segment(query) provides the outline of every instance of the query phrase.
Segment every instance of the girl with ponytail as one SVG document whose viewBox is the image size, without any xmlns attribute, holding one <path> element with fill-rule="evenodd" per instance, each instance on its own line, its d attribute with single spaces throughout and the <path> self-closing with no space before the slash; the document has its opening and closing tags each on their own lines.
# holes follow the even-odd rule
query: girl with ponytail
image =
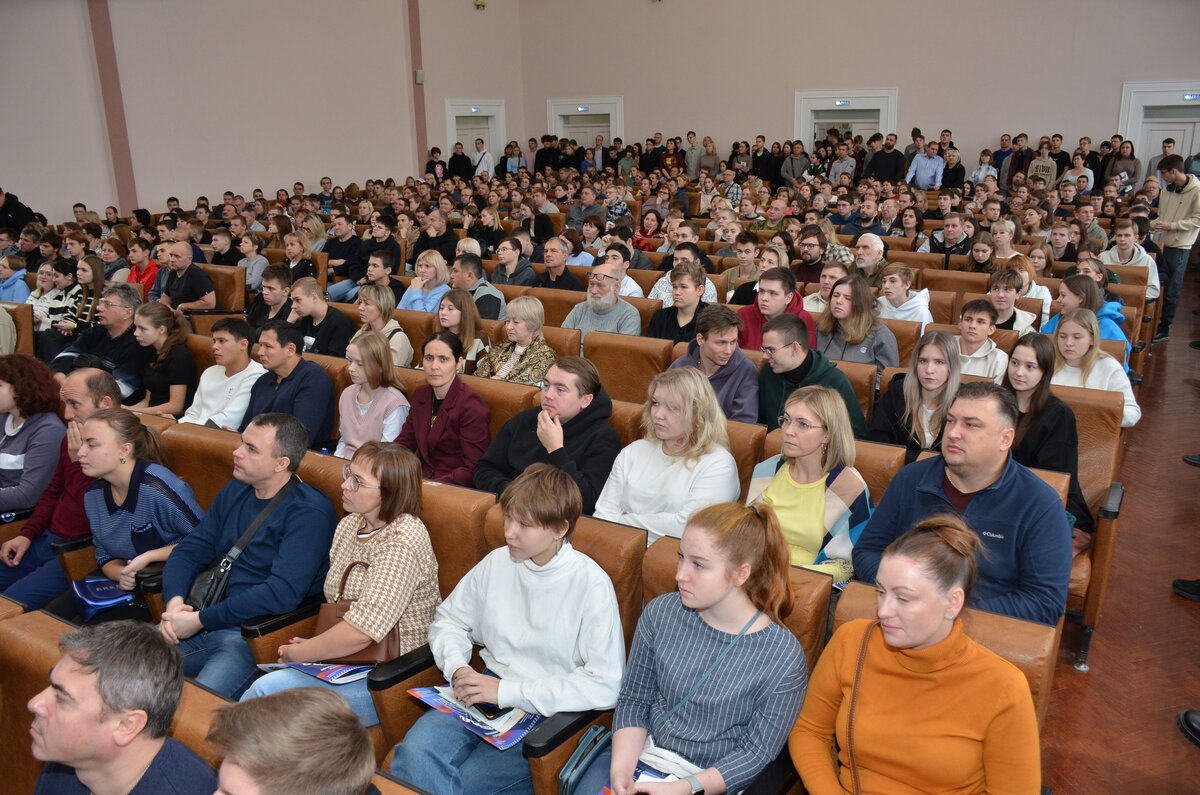
<svg viewBox="0 0 1200 795">
<path fill-rule="evenodd" d="M 765 505 L 744 506 L 730 502 L 705 507 L 691 516 L 678 543 L 677 592 L 666 594 L 648 604 L 639 621 L 615 714 L 611 747 L 596 757 L 584 774 L 576 792 L 594 793 L 607 783 L 615 795 L 633 794 L 636 774 L 648 768 L 689 781 L 693 792 L 718 793 L 741 791 L 778 754 L 804 698 L 808 678 L 804 654 L 793 633 L 779 623 L 790 613 L 789 551 L 773 509 Z M 655 543 L 676 543 L 672 538 Z"/>
<path fill-rule="evenodd" d="M 196 502 L 192 489 L 165 466 L 162 443 L 157 432 L 141 424 L 136 414 L 126 409 L 103 409 L 90 416 L 81 429 L 82 443 L 77 453 L 83 475 L 97 479 L 84 494 L 84 506 L 93 535 L 97 564 L 105 576 L 117 582 L 123 590 L 133 590 L 136 573 L 151 563 L 166 561 L 174 544 L 198 526 L 204 512 Z"/>
<path fill-rule="evenodd" d="M 876 578 L 878 622 L 864 619 L 847 622 L 836 631 L 814 669 L 812 686 L 789 741 L 790 754 L 809 794 L 836 795 L 855 792 L 1038 792 L 1041 774 L 1037 720 L 1028 683 L 1019 669 L 965 635 L 962 613 L 978 574 L 979 537 L 955 514 L 927 518 L 891 543 L 884 552 Z M 835 740 L 837 755 L 831 762 Z"/>
<path fill-rule="evenodd" d="M 187 340 L 191 330 L 190 325 L 181 312 L 157 302 L 141 304 L 134 314 L 134 336 L 141 346 L 152 349 L 153 353 L 143 375 L 144 394 L 142 400 L 130 408 L 144 413 L 176 417 L 181 416 L 192 403 L 197 382 L 195 363 L 187 348 Z"/>
</svg>

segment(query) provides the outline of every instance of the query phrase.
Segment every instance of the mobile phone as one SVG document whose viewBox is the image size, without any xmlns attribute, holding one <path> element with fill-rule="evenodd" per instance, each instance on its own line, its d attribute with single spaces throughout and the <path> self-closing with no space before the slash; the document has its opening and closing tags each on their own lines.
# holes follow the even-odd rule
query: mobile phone
<svg viewBox="0 0 1200 795">
<path fill-rule="evenodd" d="M 485 718 L 493 720 L 511 711 L 511 708 L 501 708 L 494 704 L 482 703 L 478 703 L 474 705 Z"/>
</svg>

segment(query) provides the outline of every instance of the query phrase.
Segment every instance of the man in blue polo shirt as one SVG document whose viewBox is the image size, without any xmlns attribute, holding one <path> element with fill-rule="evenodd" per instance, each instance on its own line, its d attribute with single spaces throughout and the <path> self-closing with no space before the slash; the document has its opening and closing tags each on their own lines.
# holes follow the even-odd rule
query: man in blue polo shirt
<svg viewBox="0 0 1200 795">
<path fill-rule="evenodd" d="M 944 423 L 942 455 L 907 465 L 892 479 L 853 552 L 854 576 L 867 583 L 874 581 L 882 553 L 891 542 L 925 518 L 940 513 L 957 513 L 982 538 L 978 582 L 973 593 L 972 607 L 1051 625 L 1055 624 L 1065 609 L 1072 558 L 1071 530 L 1061 498 L 1050 486 L 1010 456 L 1019 413 L 1012 393 L 988 381 L 962 385 Z"/>
<path fill-rule="evenodd" d="M 281 321 L 273 321 L 265 326 L 260 334 L 258 357 L 267 372 L 258 378 L 251 390 L 249 404 L 238 431 L 245 431 L 255 417 L 266 412 L 280 412 L 292 415 L 301 421 L 307 431 L 309 446 L 314 447 L 329 440 L 332 428 L 333 385 L 328 375 L 320 365 L 302 358 L 304 347 L 304 334 L 297 326 Z"/>
</svg>

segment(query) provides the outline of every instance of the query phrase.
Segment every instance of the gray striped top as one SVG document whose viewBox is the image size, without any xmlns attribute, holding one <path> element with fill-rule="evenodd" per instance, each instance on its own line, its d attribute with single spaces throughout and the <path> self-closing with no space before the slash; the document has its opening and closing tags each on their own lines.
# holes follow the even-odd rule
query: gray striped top
<svg viewBox="0 0 1200 795">
<path fill-rule="evenodd" d="M 736 637 L 708 626 L 696 611 L 682 606 L 678 593 L 667 593 L 648 604 L 639 621 L 614 718 L 613 730 L 631 726 L 647 728 L 657 745 L 683 756 L 702 768 L 714 767 L 723 775 L 728 791 L 735 792 L 747 786 L 761 769 L 779 753 L 802 705 L 808 680 L 804 652 L 792 632 L 776 624 L 744 636 L 696 694 L 664 722 L 663 717 L 684 697 L 718 654 Z"/>
</svg>

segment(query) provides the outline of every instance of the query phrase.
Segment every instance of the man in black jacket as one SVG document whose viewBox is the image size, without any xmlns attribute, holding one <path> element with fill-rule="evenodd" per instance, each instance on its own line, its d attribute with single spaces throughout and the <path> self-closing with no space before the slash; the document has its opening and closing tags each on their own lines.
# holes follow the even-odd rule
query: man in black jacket
<svg viewBox="0 0 1200 795">
<path fill-rule="evenodd" d="M 465 154 L 462 143 L 455 143 L 453 147 L 453 153 L 450 157 L 448 167 L 450 177 L 460 177 L 469 183 L 474 175 L 474 166 L 470 157 Z"/>
<path fill-rule="evenodd" d="M 446 216 L 439 210 L 431 210 L 425 217 L 424 229 L 420 234 L 417 240 L 409 250 L 407 263 L 415 263 L 417 257 L 425 251 L 431 249 L 438 251 L 446 262 L 450 263 L 454 260 L 457 242 L 457 238 L 452 231 L 448 229 L 448 222 Z"/>
<path fill-rule="evenodd" d="M 21 230 L 27 225 L 35 221 L 35 216 L 32 210 L 21 202 L 15 194 L 5 192 L 0 187 L 0 227 L 15 230 Z"/>
<path fill-rule="evenodd" d="M 534 463 L 549 463 L 568 473 L 578 484 L 582 493 L 584 513 L 591 514 L 621 446 L 616 433 L 607 422 L 612 410 L 612 401 L 603 388 L 595 365 L 581 357 L 559 357 L 546 374 L 540 407 L 521 412 L 506 422 L 476 466 L 474 479 L 475 487 L 500 495 L 508 484 Z"/>
</svg>

